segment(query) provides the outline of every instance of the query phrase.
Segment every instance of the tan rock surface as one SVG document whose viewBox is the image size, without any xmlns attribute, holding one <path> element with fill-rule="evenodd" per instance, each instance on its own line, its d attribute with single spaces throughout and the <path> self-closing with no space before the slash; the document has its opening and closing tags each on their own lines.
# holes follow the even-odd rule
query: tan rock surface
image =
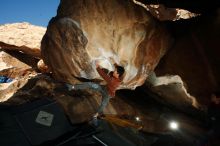
<svg viewBox="0 0 220 146">
<path fill-rule="evenodd" d="M 171 43 L 170 34 L 150 16 L 147 13 L 145 9 L 128 0 L 122 1 L 115 0 L 103 1 L 98 0 L 94 1 L 88 1 L 84 2 L 80 0 L 74 1 L 68 0 L 66 1 L 61 1 L 58 11 L 57 17 L 51 20 L 46 33 L 42 41 L 42 57 L 54 74 L 56 79 L 71 83 L 74 83 L 73 78 L 76 77 L 91 79 L 101 79 L 96 70 L 94 64 L 94 60 L 100 60 L 104 66 L 112 71 L 111 58 L 120 65 L 124 66 L 126 73 L 121 88 L 127 88 L 132 89 L 143 84 L 148 75 L 155 67 Z"/>
<path fill-rule="evenodd" d="M 165 101 L 173 106 L 180 108 L 180 109 L 185 110 L 185 108 L 194 108 L 201 109 L 204 107 L 197 102 L 196 98 L 188 93 L 186 84 L 183 81 L 180 76 L 176 75 L 166 75 L 157 77 L 155 73 L 152 73 L 149 77 L 146 83 L 151 90 L 159 95 Z"/>
<path fill-rule="evenodd" d="M 45 34 L 46 28 L 32 25 L 26 22 L 22 22 L 24 23 L 17 23 L 0 25 L 0 46 L 1 48 L 5 48 L 13 50 L 18 50 L 22 51 L 27 54 L 34 55 L 32 56 L 40 57 L 40 43 L 43 36 Z"/>
<path fill-rule="evenodd" d="M 156 18 L 161 21 L 164 21 L 169 20 L 174 21 L 182 19 L 188 19 L 199 16 L 201 14 L 198 14 L 191 12 L 190 11 L 178 8 L 171 8 L 167 7 L 162 4 L 144 4 L 140 2 L 137 0 L 133 0 L 133 2 L 143 7 L 148 11 Z"/>
<path fill-rule="evenodd" d="M 21 61 L 19 57 L 17 58 L 13 56 L 19 54 L 14 54 L 10 55 L 9 53 L 5 52 L 0 49 L 0 76 L 4 76 L 12 79 L 14 81 L 7 83 L 0 83 L 0 102 L 2 102 L 6 101 L 11 98 L 14 94 L 18 92 L 18 90 L 24 86 L 27 83 L 28 79 L 36 75 L 36 72 L 31 68 L 33 67 L 29 65 L 24 62 Z M 22 56 L 22 57 L 26 57 L 25 60 L 28 60 L 30 64 L 34 64 L 34 62 L 30 62 L 32 61 L 26 56 Z"/>
</svg>

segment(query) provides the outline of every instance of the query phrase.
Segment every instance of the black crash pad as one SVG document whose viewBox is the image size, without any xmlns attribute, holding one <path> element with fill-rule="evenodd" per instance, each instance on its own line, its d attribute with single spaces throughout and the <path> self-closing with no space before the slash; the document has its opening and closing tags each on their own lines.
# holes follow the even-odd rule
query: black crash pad
<svg viewBox="0 0 220 146">
<path fill-rule="evenodd" d="M 53 100 L 45 99 L 41 99 L 43 100 L 38 100 L 33 102 L 24 104 L 19 106 L 13 106 L 7 107 L 5 106 L 0 108 L 0 117 L 1 115 L 0 124 L 0 136 L 1 146 L 11 146 L 20 145 L 24 146 L 33 145 L 39 145 L 44 142 L 49 140 L 53 140 L 69 131 L 74 129 L 66 117 L 63 111 L 59 105 Z"/>
</svg>

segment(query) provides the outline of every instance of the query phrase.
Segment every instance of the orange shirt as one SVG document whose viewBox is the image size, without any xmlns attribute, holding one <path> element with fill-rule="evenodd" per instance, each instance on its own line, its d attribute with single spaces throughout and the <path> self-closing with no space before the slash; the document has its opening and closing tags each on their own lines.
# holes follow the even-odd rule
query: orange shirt
<svg viewBox="0 0 220 146">
<path fill-rule="evenodd" d="M 121 80 L 117 78 L 110 76 L 103 71 L 100 67 L 98 67 L 96 68 L 99 74 L 107 83 L 106 88 L 107 86 L 107 90 L 110 96 L 113 97 L 115 96 L 115 93 L 120 84 L 121 84 Z"/>
</svg>

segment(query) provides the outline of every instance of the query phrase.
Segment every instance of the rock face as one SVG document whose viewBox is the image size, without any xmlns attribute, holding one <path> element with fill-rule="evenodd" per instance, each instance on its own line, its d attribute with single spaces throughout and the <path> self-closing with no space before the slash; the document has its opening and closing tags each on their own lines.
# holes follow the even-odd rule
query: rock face
<svg viewBox="0 0 220 146">
<path fill-rule="evenodd" d="M 133 2 L 143 7 L 148 11 L 155 17 L 159 20 L 162 21 L 164 21 L 169 20 L 174 21 L 182 19 L 188 19 L 201 15 L 199 14 L 193 13 L 187 10 L 178 8 L 171 8 L 167 7 L 162 4 L 145 4 L 139 1 L 135 0 L 133 0 Z"/>
<path fill-rule="evenodd" d="M 26 84 L 29 78 L 36 75 L 36 73 L 29 65 L 24 62 L 22 62 L 22 59 L 18 57 L 19 58 L 15 58 L 14 56 L 19 54 L 12 53 L 14 54 L 10 54 L 0 50 L 0 76 L 4 76 L 8 77 L 12 79 L 12 81 L 8 83 L 0 83 L 0 102 L 2 102 L 6 101 L 10 98 L 21 88 Z M 23 56 L 21 57 L 27 57 L 24 59 L 30 61 L 28 62 L 33 64 L 35 63 L 28 58 L 29 57 Z"/>
<path fill-rule="evenodd" d="M 160 59 L 169 47 L 172 41 L 168 32 L 151 17 L 143 7 L 139 6 L 128 0 L 111 0 L 103 1 L 99 0 L 87 1 L 75 0 L 77 1 L 66 0 L 61 2 L 59 7 L 57 16 L 51 20 L 48 26 L 47 31 L 42 40 L 41 49 L 42 57 L 53 73 L 55 78 L 59 80 L 71 83 L 75 83 L 74 77 L 90 79 L 101 79 L 96 71 L 94 64 L 94 60 L 99 60 L 102 66 L 110 70 L 113 70 L 112 64 L 115 62 L 124 67 L 126 72 L 124 78 L 123 83 L 120 88 L 124 88 L 133 89 L 138 86 L 143 84 L 150 72 L 154 70 Z"/>
<path fill-rule="evenodd" d="M 191 96 L 195 97 L 198 102 L 202 105 L 208 106 L 211 95 L 214 92 L 219 91 L 220 87 L 220 73 L 219 64 L 220 60 L 219 56 L 220 52 L 219 47 L 220 35 L 220 27 L 219 29 L 220 21 L 220 13 L 216 13 L 219 14 L 214 17 L 203 16 L 201 19 L 197 19 L 189 21 L 183 25 L 181 22 L 171 26 L 174 30 L 175 34 L 175 45 L 169 50 L 155 70 L 156 76 L 173 75 L 179 75 L 184 82 L 186 86 L 187 91 Z"/>
<path fill-rule="evenodd" d="M 10 24 L 0 25 L 0 48 L 9 48 L 12 50 L 20 50 L 27 54 L 34 55 L 32 56 L 40 57 L 40 43 L 43 36 L 46 30 L 46 28 L 32 25 L 26 22 L 22 23 L 16 23 Z"/>
<path fill-rule="evenodd" d="M 157 77 L 155 73 L 152 73 L 148 78 L 146 84 L 152 91 L 156 93 L 161 97 L 163 97 L 161 99 L 167 103 L 168 103 L 177 108 L 187 112 L 192 112 L 193 108 L 202 109 L 202 105 L 201 105 L 197 102 L 196 98 L 188 93 L 187 88 L 185 84 L 182 80 L 180 76 L 176 75 L 166 75 L 158 77 Z"/>
<path fill-rule="evenodd" d="M 4 102 L 10 98 L 21 88 L 26 84 L 29 78 L 36 75 L 35 69 L 37 68 L 37 63 L 39 59 L 35 59 L 40 57 L 41 53 L 40 52 L 40 43 L 43 36 L 47 28 L 32 25 L 26 22 L 22 23 L 16 23 L 10 24 L 0 25 L 0 75 L 8 77 L 14 80 L 9 83 L 0 83 L 0 102 Z M 42 62 L 40 67 L 43 68 Z"/>
</svg>

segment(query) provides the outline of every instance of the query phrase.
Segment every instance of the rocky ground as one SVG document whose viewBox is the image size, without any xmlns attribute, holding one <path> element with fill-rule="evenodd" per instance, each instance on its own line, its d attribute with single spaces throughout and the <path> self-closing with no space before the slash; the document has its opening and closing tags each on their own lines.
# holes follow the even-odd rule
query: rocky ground
<svg viewBox="0 0 220 146">
<path fill-rule="evenodd" d="M 68 91 L 63 82 L 59 82 L 52 77 L 50 73 L 42 73 L 37 67 L 37 63 L 39 59 L 37 59 L 29 55 L 25 56 L 32 61 L 27 64 L 19 59 L 20 55 L 25 55 L 15 51 L 6 51 L 1 48 L 1 55 L 2 63 L 0 73 L 0 75 L 9 77 L 13 80 L 8 83 L 0 83 L 0 99 L 2 105 L 17 105 L 33 101 L 42 98 L 48 98 L 55 99 L 61 106 L 73 124 L 85 122 L 90 120 L 96 111 L 101 101 L 101 97 L 99 93 L 90 90 Z M 149 132 L 165 132 L 169 131 L 168 126 L 168 119 L 173 118 L 179 119 L 185 129 L 190 129 L 190 135 L 196 135 L 204 131 L 197 125 L 200 121 L 187 117 L 184 113 L 171 111 L 172 109 L 167 108 L 163 104 L 159 104 L 150 98 L 146 98 L 147 94 L 140 89 L 135 91 L 124 90 L 117 92 L 117 96 L 110 101 L 110 103 L 104 111 L 105 119 L 119 124 L 123 126 L 129 126 Z M 115 121 L 115 117 L 126 120 L 128 122 L 123 122 Z"/>
</svg>

